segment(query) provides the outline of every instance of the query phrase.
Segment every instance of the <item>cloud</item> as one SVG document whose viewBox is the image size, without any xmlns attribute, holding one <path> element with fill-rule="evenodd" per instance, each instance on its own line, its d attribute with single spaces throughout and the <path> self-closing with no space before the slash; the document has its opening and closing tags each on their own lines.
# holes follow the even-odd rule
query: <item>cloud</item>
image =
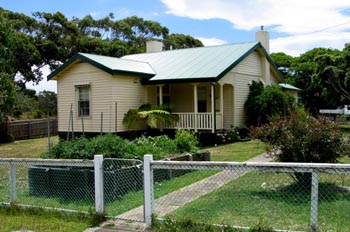
<svg viewBox="0 0 350 232">
<path fill-rule="evenodd" d="M 327 32 L 322 32 L 318 33 L 301 35 L 298 35 L 274 39 L 270 40 L 270 53 L 277 52 L 283 52 L 293 56 L 297 56 L 313 48 L 320 47 L 337 49 L 341 50 L 344 48 L 344 44 L 350 42 L 350 32 L 340 32 L 335 34 Z"/>
<path fill-rule="evenodd" d="M 196 37 L 196 39 L 200 40 L 203 44 L 205 46 L 209 46 L 218 45 L 227 44 L 228 42 L 224 40 L 216 38 L 208 38 L 200 37 Z"/>
<path fill-rule="evenodd" d="M 345 15 L 347 10 L 350 6 L 350 2 L 346 0 L 329 1 L 329 0 L 273 0 L 218 0 L 214 1 L 210 0 L 161 0 L 168 9 L 166 13 L 194 19 L 223 19 L 231 22 L 236 29 L 247 30 L 251 30 L 261 25 L 269 26 L 273 27 L 275 31 L 292 34 L 304 33 L 319 29 L 336 25 L 340 23 L 349 22 L 349 15 Z"/>
<path fill-rule="evenodd" d="M 166 13 L 178 16 L 201 20 L 216 19 L 223 19 L 229 21 L 235 29 L 250 31 L 256 29 L 261 25 L 268 27 L 268 30 L 280 38 L 272 38 L 271 43 L 271 52 L 282 51 L 292 55 L 297 55 L 306 51 L 314 47 L 329 47 L 342 49 L 345 43 L 349 41 L 350 13 L 349 15 L 350 1 L 346 0 L 329 1 L 329 0 L 258 0 L 218 0 L 214 1 L 210 0 L 161 0 L 167 8 Z"/>
<path fill-rule="evenodd" d="M 57 85 L 56 81 L 50 80 L 52 81 L 47 81 L 47 74 L 48 76 L 51 72 L 50 69 L 48 65 L 45 65 L 41 70 L 43 74 L 43 80 L 41 80 L 37 86 L 35 83 L 31 82 L 26 83 L 26 88 L 28 89 L 32 89 L 36 90 L 37 93 L 45 90 L 48 91 L 56 92 L 57 94 Z"/>
</svg>

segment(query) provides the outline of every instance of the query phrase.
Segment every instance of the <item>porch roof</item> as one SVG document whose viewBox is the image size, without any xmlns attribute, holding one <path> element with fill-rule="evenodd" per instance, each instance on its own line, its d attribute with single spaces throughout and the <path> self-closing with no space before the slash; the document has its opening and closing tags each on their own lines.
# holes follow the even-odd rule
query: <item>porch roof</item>
<svg viewBox="0 0 350 232">
<path fill-rule="evenodd" d="M 217 81 L 222 77 L 253 51 L 260 48 L 273 66 L 274 64 L 270 57 L 260 43 L 261 42 L 248 42 L 246 43 L 241 43 L 213 46 L 203 47 L 186 49 L 182 49 L 151 53 L 147 53 L 128 55 L 121 58 L 123 59 L 146 62 L 149 63 L 156 73 L 154 76 L 147 80 L 148 84 L 157 83 L 182 82 L 206 82 Z"/>
</svg>

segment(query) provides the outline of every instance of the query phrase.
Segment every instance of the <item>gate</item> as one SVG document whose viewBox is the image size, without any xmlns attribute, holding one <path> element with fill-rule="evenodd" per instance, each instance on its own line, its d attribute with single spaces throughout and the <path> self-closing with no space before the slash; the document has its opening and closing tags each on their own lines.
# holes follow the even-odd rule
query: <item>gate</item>
<svg viewBox="0 0 350 232">
<path fill-rule="evenodd" d="M 103 160 L 104 180 L 104 195 L 105 213 L 110 216 L 120 219 L 144 222 L 143 201 L 143 161 L 132 159 L 122 159 L 108 158 Z"/>
</svg>

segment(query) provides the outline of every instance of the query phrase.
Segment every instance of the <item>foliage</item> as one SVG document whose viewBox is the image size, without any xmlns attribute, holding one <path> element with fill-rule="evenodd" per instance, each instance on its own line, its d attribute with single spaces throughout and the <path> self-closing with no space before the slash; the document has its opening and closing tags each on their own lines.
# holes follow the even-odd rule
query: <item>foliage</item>
<svg viewBox="0 0 350 232">
<path fill-rule="evenodd" d="M 181 130 L 177 130 L 175 136 L 174 141 L 176 145 L 176 149 L 178 153 L 190 152 L 193 153 L 198 151 L 198 144 L 199 144 L 196 136 L 195 133 L 188 130 L 180 129 Z"/>
<path fill-rule="evenodd" d="M 223 130 L 223 132 L 217 134 L 217 138 L 220 142 L 222 144 L 235 142 L 239 140 L 241 138 L 239 132 L 239 128 L 232 125 L 231 125 L 230 129 L 227 129 Z"/>
<path fill-rule="evenodd" d="M 1 72 L 0 75 L 0 125 L 4 123 L 9 115 L 13 108 L 13 105 L 15 101 L 15 89 L 10 77 L 8 74 Z"/>
<path fill-rule="evenodd" d="M 143 136 L 132 141 L 125 140 L 118 136 L 111 134 L 107 134 L 102 136 L 98 136 L 90 139 L 86 138 L 80 138 L 69 141 L 61 141 L 56 145 L 51 148 L 51 154 L 46 153 L 42 156 L 51 158 L 74 159 L 93 159 L 94 154 L 100 154 L 107 158 L 134 158 L 142 160 L 145 154 L 153 154 L 154 159 L 160 159 L 173 154 L 185 152 L 198 152 L 198 141 L 193 133 L 186 131 L 179 131 L 176 135 L 174 140 L 170 139 L 165 135 L 154 137 L 147 137 Z"/>
<path fill-rule="evenodd" d="M 282 117 L 271 123 L 253 129 L 252 137 L 258 138 L 267 144 L 271 153 L 277 150 L 277 149 L 281 151 L 277 153 L 278 161 L 285 162 L 296 162 L 319 163 L 333 163 L 337 162 L 337 158 L 345 152 L 342 134 L 336 124 L 323 117 L 317 119 L 311 116 L 302 116 L 299 114 L 293 114 L 289 117 Z"/>
<path fill-rule="evenodd" d="M 275 85 L 264 88 L 262 83 L 253 82 L 250 88 L 250 92 L 247 100 L 245 104 L 245 109 L 247 117 L 247 125 L 260 125 L 268 122 L 272 119 L 279 116 L 285 116 L 289 115 L 297 110 L 296 102 L 294 96 L 288 93 L 282 91 L 282 87 Z"/>
<path fill-rule="evenodd" d="M 321 48 L 315 48 L 304 53 L 297 57 L 292 57 L 282 53 L 275 53 L 271 55 L 280 70 L 287 80 L 287 82 L 302 89 L 303 91 L 299 93 L 302 102 L 310 113 L 317 115 L 320 109 L 328 109 L 337 108 L 338 106 L 350 103 L 350 93 L 348 90 L 350 86 L 349 77 L 350 79 L 350 64 L 349 60 L 350 56 L 350 44 L 345 44 L 344 49 L 341 51 L 337 49 Z"/>
<path fill-rule="evenodd" d="M 246 115 L 247 115 L 246 122 L 247 125 L 254 125 L 258 123 L 258 115 L 255 113 L 259 112 L 259 109 L 257 105 L 258 98 L 262 93 L 264 90 L 264 86 L 262 82 L 259 82 L 253 81 L 249 88 L 249 92 L 248 97 L 245 103 L 244 107 Z"/>
<path fill-rule="evenodd" d="M 1 32 L 0 43 L 4 49 L 0 48 L 0 52 L 2 56 L 7 63 L 6 67 L 11 67 L 11 69 L 7 69 L 6 73 L 10 74 L 16 85 L 25 88 L 25 83 L 31 81 L 38 83 L 43 79 L 42 67 L 47 66 L 52 70 L 57 68 L 60 64 L 79 52 L 91 53 L 116 57 L 120 57 L 129 54 L 145 52 L 145 41 L 149 39 L 155 39 L 164 41 L 169 46 L 178 47 L 177 40 L 167 38 L 180 38 L 180 42 L 190 47 L 197 46 L 203 46 L 201 42 L 190 36 L 181 35 L 177 34 L 173 36 L 169 33 L 169 29 L 163 26 L 159 22 L 148 20 L 134 16 L 118 20 L 115 19 L 113 13 L 99 19 L 94 19 L 90 14 L 82 18 L 73 17 L 70 21 L 60 12 L 51 13 L 43 12 L 35 12 L 30 16 L 0 8 Z"/>
<path fill-rule="evenodd" d="M 349 143 L 345 143 L 341 132 L 335 123 L 329 121 L 325 118 L 322 117 L 318 119 L 311 116 L 304 116 L 300 114 L 292 114 L 290 117 L 280 118 L 274 122 L 252 129 L 252 136 L 259 139 L 268 145 L 268 152 L 277 156 L 278 161 L 283 162 L 294 162 L 317 163 L 335 163 L 339 157 L 349 151 Z M 310 173 L 303 174 L 295 173 L 294 176 L 297 182 L 306 186 L 311 183 L 311 177 Z"/>
<path fill-rule="evenodd" d="M 39 109 L 45 113 L 45 116 L 48 112 L 50 116 L 56 116 L 57 114 L 57 95 L 55 92 L 49 91 L 45 91 L 45 90 L 43 91 L 38 93 L 38 104 Z"/>
<path fill-rule="evenodd" d="M 139 109 L 131 109 L 124 115 L 123 122 L 128 128 L 129 129 L 133 129 L 136 127 L 137 123 L 145 123 L 148 127 L 153 128 L 157 128 L 159 125 L 159 123 L 170 124 L 178 120 L 178 116 L 171 113 L 171 106 L 167 104 L 165 104 L 157 106 L 153 106 L 149 104 L 145 104 L 140 106 Z"/>
</svg>

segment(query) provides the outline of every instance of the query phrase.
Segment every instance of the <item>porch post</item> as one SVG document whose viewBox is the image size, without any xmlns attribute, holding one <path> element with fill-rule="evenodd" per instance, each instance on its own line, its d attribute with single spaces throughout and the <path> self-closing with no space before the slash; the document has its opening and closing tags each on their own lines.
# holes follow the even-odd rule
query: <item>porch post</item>
<svg viewBox="0 0 350 232">
<path fill-rule="evenodd" d="M 159 105 L 162 105 L 163 103 L 163 85 L 158 85 L 159 91 Z"/>
<path fill-rule="evenodd" d="M 215 133 L 216 123 L 216 114 L 215 110 L 216 112 L 215 105 L 215 83 L 213 84 L 212 82 L 211 87 L 211 103 L 212 119 L 212 133 Z"/>
<path fill-rule="evenodd" d="M 224 105 L 223 100 L 224 102 L 223 93 L 223 84 L 220 84 L 220 105 L 221 121 L 221 129 L 225 128 L 224 127 L 224 116 L 223 107 Z"/>
<path fill-rule="evenodd" d="M 194 126 L 195 132 L 198 132 L 198 122 L 197 124 L 198 120 L 198 100 L 197 89 L 197 85 L 198 84 L 194 83 L 194 92 L 193 90 L 194 94 Z"/>
</svg>

